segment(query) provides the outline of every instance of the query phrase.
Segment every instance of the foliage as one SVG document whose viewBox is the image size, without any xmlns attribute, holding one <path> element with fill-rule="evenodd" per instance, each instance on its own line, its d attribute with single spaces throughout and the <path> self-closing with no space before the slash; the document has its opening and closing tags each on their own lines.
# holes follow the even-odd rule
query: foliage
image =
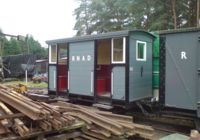
<svg viewBox="0 0 200 140">
<path fill-rule="evenodd" d="M 9 40 L 6 39 L 3 45 L 4 49 L 3 50 L 3 56 L 10 55 L 15 55 L 20 54 L 21 50 L 21 45 L 16 39 L 12 38 Z"/>
<path fill-rule="evenodd" d="M 13 38 L 7 39 L 6 37 L 2 36 L 0 38 L 1 50 L 1 55 L 4 56 L 12 55 L 23 54 L 35 54 L 38 60 L 39 59 L 43 59 L 47 58 L 47 49 L 41 47 L 40 43 L 33 38 L 34 37 L 30 35 L 26 35 L 26 37 L 25 41 L 20 41 L 15 38 Z M 0 33 L 2 32 L 0 29 Z"/>
<path fill-rule="evenodd" d="M 47 55 L 47 49 L 46 49 L 42 47 L 41 46 L 39 42 L 34 40 L 33 36 L 27 35 L 26 38 L 26 43 L 27 47 L 25 48 L 28 48 L 28 52 L 34 54 L 36 54 L 38 60 L 39 59 L 47 58 L 48 53 Z"/>
<path fill-rule="evenodd" d="M 79 3 L 79 7 L 74 10 L 74 14 L 76 17 L 76 23 L 73 29 L 77 30 L 77 35 L 90 34 L 95 33 L 99 33 L 118 30 L 127 29 L 132 29 L 136 28 L 148 30 L 164 30 L 176 28 L 193 27 L 197 25 L 196 21 L 197 11 L 197 0 L 75 0 Z"/>
<path fill-rule="evenodd" d="M 90 34 L 90 30 L 89 32 L 90 28 L 89 25 L 91 21 L 88 20 L 92 18 L 91 15 L 90 11 L 89 10 L 89 6 L 90 4 L 88 0 L 79 0 L 80 2 L 80 6 L 76 9 L 75 9 L 74 13 L 75 11 L 76 17 L 77 23 L 76 23 L 74 28 L 78 30 L 77 35 L 84 34 Z"/>
</svg>

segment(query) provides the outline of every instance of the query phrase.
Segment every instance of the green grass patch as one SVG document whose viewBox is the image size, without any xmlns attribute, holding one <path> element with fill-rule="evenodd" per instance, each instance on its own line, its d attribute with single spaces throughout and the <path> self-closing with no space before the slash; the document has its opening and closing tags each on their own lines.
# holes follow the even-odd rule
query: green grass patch
<svg viewBox="0 0 200 140">
<path fill-rule="evenodd" d="M 44 82 L 38 83 L 33 83 L 32 81 L 28 81 L 30 82 L 27 82 L 27 87 L 40 88 L 47 88 L 48 86 L 48 84 Z M 2 84 L 9 85 L 13 85 L 22 84 L 26 85 L 26 82 L 24 81 L 11 81 L 9 82 L 5 82 Z"/>
</svg>

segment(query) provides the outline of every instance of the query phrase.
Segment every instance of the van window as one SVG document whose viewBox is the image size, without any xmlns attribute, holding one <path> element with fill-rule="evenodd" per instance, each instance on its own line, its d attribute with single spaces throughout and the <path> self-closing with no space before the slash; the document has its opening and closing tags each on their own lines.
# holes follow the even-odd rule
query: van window
<svg viewBox="0 0 200 140">
<path fill-rule="evenodd" d="M 57 46 L 55 45 L 53 45 L 49 47 L 49 63 L 56 63 L 57 61 Z"/>
<path fill-rule="evenodd" d="M 68 50 L 67 49 L 67 45 L 63 44 L 62 45 L 58 45 L 58 49 L 57 47 L 58 53 L 58 63 L 61 64 L 67 64 L 67 56 Z"/>
<path fill-rule="evenodd" d="M 112 41 L 112 63 L 125 63 L 125 38 L 113 38 Z"/>
<path fill-rule="evenodd" d="M 140 41 L 136 41 L 136 60 L 139 61 L 146 61 L 146 52 L 147 54 L 146 47 L 146 42 Z"/>
</svg>

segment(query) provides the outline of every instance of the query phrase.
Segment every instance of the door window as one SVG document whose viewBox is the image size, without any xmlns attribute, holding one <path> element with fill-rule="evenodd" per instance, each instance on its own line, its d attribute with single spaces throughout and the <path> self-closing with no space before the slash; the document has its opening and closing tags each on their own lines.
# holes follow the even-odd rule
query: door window
<svg viewBox="0 0 200 140">
<path fill-rule="evenodd" d="M 125 37 L 123 38 L 113 38 L 112 41 L 112 63 L 125 63 Z"/>
<path fill-rule="evenodd" d="M 146 61 L 146 57 L 147 53 L 146 48 L 146 42 L 140 41 L 136 41 L 136 60 L 139 61 Z"/>
</svg>

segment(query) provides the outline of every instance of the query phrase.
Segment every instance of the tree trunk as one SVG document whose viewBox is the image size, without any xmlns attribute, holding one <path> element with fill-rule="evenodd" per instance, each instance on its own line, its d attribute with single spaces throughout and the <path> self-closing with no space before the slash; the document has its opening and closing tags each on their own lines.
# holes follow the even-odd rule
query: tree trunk
<svg viewBox="0 0 200 140">
<path fill-rule="evenodd" d="M 200 0 L 197 0 L 197 27 L 200 27 Z"/>
<path fill-rule="evenodd" d="M 174 29 L 177 29 L 177 21 L 176 8 L 176 0 L 171 0 L 172 7 L 173 17 Z"/>
</svg>

